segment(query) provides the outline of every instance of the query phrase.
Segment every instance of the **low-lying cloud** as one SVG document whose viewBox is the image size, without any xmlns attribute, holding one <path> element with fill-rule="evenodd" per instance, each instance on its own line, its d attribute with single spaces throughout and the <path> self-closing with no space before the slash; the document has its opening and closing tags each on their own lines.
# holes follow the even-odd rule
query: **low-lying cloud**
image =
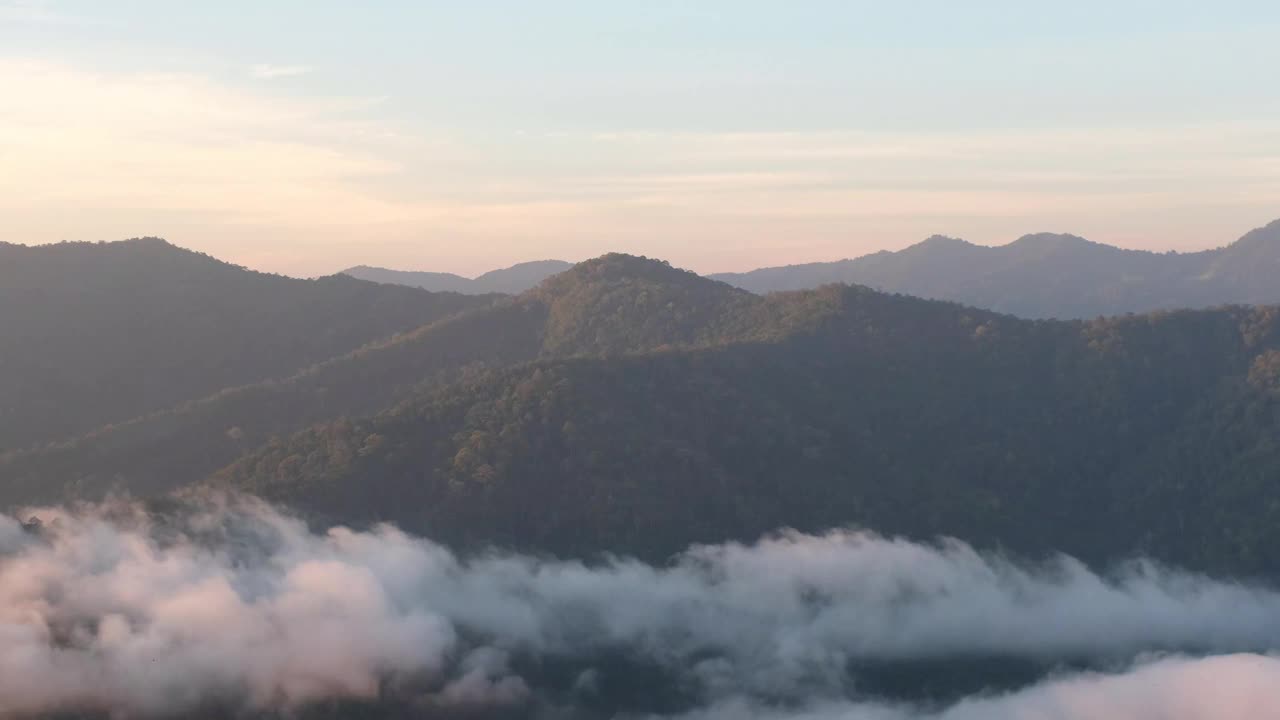
<svg viewBox="0 0 1280 720">
<path fill-rule="evenodd" d="M 850 531 L 817 536 L 785 533 L 748 545 L 696 546 L 663 568 L 621 558 L 591 565 L 497 552 L 463 559 L 438 544 L 383 526 L 363 533 L 339 527 L 318 535 L 298 521 L 253 500 L 204 500 L 157 517 L 129 504 L 40 509 L 0 519 L 0 716 L 86 709 L 128 716 L 167 716 L 214 706 L 286 712 L 329 700 L 407 698 L 422 708 L 499 708 L 534 711 L 596 701 L 613 674 L 640 667 L 678 686 L 690 718 L 1020 718 L 1116 717 L 1203 720 L 1243 717 L 1239 709 L 1280 706 L 1280 663 L 1264 654 L 1280 647 L 1280 593 L 1268 588 L 1220 581 L 1137 562 L 1104 577 L 1068 557 L 1032 565 L 978 552 L 957 540 L 926 545 Z M 941 709 L 897 704 L 871 695 L 858 669 L 879 663 L 952 662 L 962 664 L 994 656 L 1034 664 L 1053 674 L 1044 683 L 1006 695 L 966 698 Z M 1063 675 L 1067 668 L 1113 669 L 1118 675 Z"/>
<path fill-rule="evenodd" d="M 933 712 L 878 703 L 823 703 L 801 709 L 781 710 L 763 708 L 758 704 L 738 699 L 682 716 L 680 720 L 1250 720 L 1280 716 L 1280 660 L 1260 655 L 1232 655 L 1200 659 L 1172 658 L 1155 661 L 1118 675 L 1082 675 L 1049 681 L 1014 694 L 967 699 L 943 710 Z"/>
</svg>

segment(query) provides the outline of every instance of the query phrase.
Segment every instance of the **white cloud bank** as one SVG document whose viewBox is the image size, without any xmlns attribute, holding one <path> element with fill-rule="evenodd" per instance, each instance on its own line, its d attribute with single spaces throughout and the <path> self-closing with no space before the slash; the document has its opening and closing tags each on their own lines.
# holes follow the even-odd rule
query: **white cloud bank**
<svg viewBox="0 0 1280 720">
<path fill-rule="evenodd" d="M 858 698 L 850 661 L 940 660 L 960 663 L 985 655 L 1118 668 L 1150 661 L 1150 653 L 1265 653 L 1280 647 L 1280 593 L 1137 564 L 1106 578 L 1067 558 L 1035 568 L 980 554 L 958 541 L 929 546 L 859 534 L 783 535 L 749 545 L 698 547 L 662 569 L 623 559 L 595 566 L 501 554 L 461 559 L 440 546 L 385 526 L 366 533 L 337 528 L 321 535 L 261 504 L 209 503 L 161 521 L 129 506 L 34 510 L 43 529 L 24 529 L 16 518 L 0 517 L 0 715 L 90 708 L 127 715 L 164 715 L 216 701 L 280 711 L 331 698 L 372 698 L 406 692 L 432 704 L 519 705 L 539 696 L 538 678 L 521 675 L 518 659 L 558 659 L 588 670 L 601 653 L 620 652 L 690 683 L 707 709 L 693 717 L 935 718 L 1234 720 L 1242 710 L 1280 704 L 1280 662 L 1261 655 L 1159 661 L 1118 676 L 1069 677 L 1000 698 L 969 698 L 935 715 Z M 788 702 L 788 715 L 764 709 L 763 700 Z"/>
<path fill-rule="evenodd" d="M 682 720 L 1256 720 L 1280 716 L 1280 660 L 1266 656 L 1242 654 L 1201 659 L 1173 658 L 1153 661 L 1117 675 L 1090 674 L 1048 681 L 1031 688 L 1008 695 L 968 699 L 938 712 L 874 703 L 826 703 L 802 709 L 782 710 L 763 708 L 759 704 L 741 700 L 728 701 L 709 709 L 682 716 Z"/>
</svg>

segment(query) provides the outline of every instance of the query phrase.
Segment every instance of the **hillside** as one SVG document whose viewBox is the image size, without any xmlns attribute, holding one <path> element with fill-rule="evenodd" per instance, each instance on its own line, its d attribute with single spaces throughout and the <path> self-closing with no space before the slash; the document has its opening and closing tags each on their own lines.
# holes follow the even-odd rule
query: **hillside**
<svg viewBox="0 0 1280 720">
<path fill-rule="evenodd" d="M 219 484 L 265 495 L 330 520 L 359 523 L 387 520 L 461 546 L 499 545 L 577 555 L 609 550 L 659 560 L 693 542 L 750 539 L 784 525 L 808 531 L 852 524 L 924 538 L 943 533 L 1031 554 L 1057 550 L 1103 564 L 1139 552 L 1192 567 L 1280 576 L 1280 500 L 1275 483 L 1280 467 L 1280 309 L 1263 307 L 1170 312 L 1088 321 L 1025 320 L 953 304 L 842 286 L 759 296 L 643 258 L 613 254 L 580 264 L 516 298 L 468 311 L 316 365 L 283 380 L 250 384 L 34 452 L 12 453 L 0 461 L 0 503 L 98 496 L 116 489 L 150 497 L 214 474 Z"/>
<path fill-rule="evenodd" d="M 1198 568 L 1279 575 L 1280 463 L 1280 312 L 1273 308 L 1182 312 L 1087 322 L 1036 322 L 855 288 L 772 296 L 808 308 L 823 307 L 808 331 L 764 341 L 623 357 L 547 361 L 474 375 L 365 420 L 340 420 L 270 444 L 221 473 L 219 481 L 335 519 L 360 522 L 386 520 L 463 545 L 497 544 L 576 555 L 607 549 L 659 560 L 692 542 L 749 539 L 783 525 L 810 531 L 851 524 L 920 537 L 947 534 L 1024 553 L 1067 552 L 1100 564 L 1140 553 Z"/>
<path fill-rule="evenodd" d="M 616 354 L 666 348 L 710 345 L 738 338 L 779 333 L 803 319 L 777 316 L 779 304 L 649 259 L 610 255 L 580 264 L 522 296 L 450 317 L 311 366 L 287 377 L 222 389 L 204 398 L 99 429 L 72 440 L 31 451 L 0 455 L 0 504 L 101 495 L 112 489 L 147 495 L 197 480 L 278 434 L 288 434 L 317 422 L 372 414 L 426 387 L 445 384 L 487 368 L 500 368 L 544 358 Z"/>
<path fill-rule="evenodd" d="M 212 393 L 223 388 L 283 375 L 383 337 L 409 330 L 466 309 L 489 304 L 493 298 L 442 294 L 373 284 L 342 276 L 305 280 L 252 272 L 152 238 L 110 243 L 70 243 L 32 247 L 0 243 L 0 399 L 0 451 L 56 440 Z"/>
<path fill-rule="evenodd" d="M 804 289 L 837 282 L 860 284 L 887 291 L 952 301 L 1030 318 L 1085 318 L 1168 309 L 1213 307 L 1228 304 L 1266 304 L 1280 301 L 1280 219 L 1220 249 L 1184 254 L 1126 250 L 1096 243 L 1075 236 L 1044 233 L 1029 235 L 1007 245 L 990 248 L 939 235 L 898 252 L 881 252 L 850 260 L 761 269 L 745 273 L 718 274 L 711 277 L 757 293 Z"/>
<path fill-rule="evenodd" d="M 517 264 L 508 268 L 490 271 L 475 278 L 468 278 L 450 273 L 405 271 L 359 265 L 345 270 L 342 274 L 373 282 L 410 286 L 437 292 L 456 292 L 468 294 L 519 294 L 535 287 L 547 278 L 572 267 L 572 263 L 555 260 L 544 260 Z"/>
</svg>

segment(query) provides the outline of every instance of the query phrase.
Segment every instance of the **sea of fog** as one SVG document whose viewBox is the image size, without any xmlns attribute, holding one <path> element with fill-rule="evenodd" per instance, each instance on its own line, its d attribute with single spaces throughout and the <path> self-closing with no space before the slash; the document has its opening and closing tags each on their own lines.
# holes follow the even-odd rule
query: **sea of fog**
<svg viewBox="0 0 1280 720">
<path fill-rule="evenodd" d="M 1136 560 L 1101 574 L 1066 556 L 1033 563 L 982 553 L 955 539 L 923 544 L 847 530 L 814 536 L 784 531 L 751 544 L 697 546 L 659 567 L 624 558 L 579 562 L 495 551 L 462 557 L 436 543 L 386 527 L 314 531 L 293 516 L 249 498 L 201 497 L 157 513 L 130 502 L 33 509 L 0 518 L 0 717 L 74 713 L 118 717 L 168 717 L 260 714 L 298 716 L 350 707 L 371 717 L 481 717 L 874 720 L 1228 720 L 1280 716 L 1280 618 L 1280 591 L 1215 579 Z"/>
</svg>

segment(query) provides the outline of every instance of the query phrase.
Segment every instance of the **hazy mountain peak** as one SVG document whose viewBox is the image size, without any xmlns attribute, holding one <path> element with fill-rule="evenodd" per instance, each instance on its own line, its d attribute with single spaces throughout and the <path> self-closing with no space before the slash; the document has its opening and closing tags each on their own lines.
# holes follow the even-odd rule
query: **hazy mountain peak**
<svg viewBox="0 0 1280 720">
<path fill-rule="evenodd" d="M 378 266 L 358 265 L 343 270 L 338 274 L 345 274 L 360 277 L 360 273 L 369 274 L 377 273 L 397 276 L 414 277 L 428 277 L 453 278 L 462 281 L 468 281 L 468 279 L 452 273 L 425 271 L 402 271 Z M 389 283 L 393 284 L 409 284 L 407 283 Z"/>
<path fill-rule="evenodd" d="M 152 236 L 145 236 L 113 241 L 89 242 L 71 242 L 61 243 L 57 246 L 73 246 L 90 245 L 100 247 L 109 251 L 113 249 L 134 252 L 167 253 L 174 255 L 197 256 L 213 259 L 203 253 L 176 245 L 164 238 Z M 219 264 L 230 264 L 218 259 Z"/>
<path fill-rule="evenodd" d="M 175 275 L 238 272 L 244 269 L 200 252 L 178 246 L 160 237 L 140 237 L 113 241 L 71 241 L 34 245 L 0 244 L 0 249 L 15 260 L 0 265 L 0 283 L 9 283 L 9 291 L 15 287 L 37 285 L 46 273 L 79 273 L 84 285 L 109 285 L 123 277 L 139 278 L 163 278 L 162 282 L 172 280 Z"/>
<path fill-rule="evenodd" d="M 364 265 L 359 265 L 343 270 L 342 274 L 378 283 L 404 285 L 435 291 L 459 292 L 466 294 L 486 294 L 491 293 L 518 294 L 535 287 L 548 277 L 571 267 L 570 263 L 557 260 L 542 260 L 516 264 L 510 267 L 487 272 L 473 279 L 451 273 L 423 271 L 404 271 Z"/>
<path fill-rule="evenodd" d="M 935 234 L 916 244 L 920 246 L 972 246 L 972 243 L 956 237 L 938 234 Z"/>
<path fill-rule="evenodd" d="M 64 240 L 60 242 L 30 245 L 16 243 L 0 242 L 0 247 L 27 250 L 35 252 L 46 252 L 61 249 L 82 249 L 89 248 L 112 249 L 146 249 L 151 248 L 177 250 L 185 253 L 200 254 L 187 249 L 179 247 L 160 237 L 147 236 L 120 240 L 104 241 L 92 241 Z"/>
<path fill-rule="evenodd" d="M 673 267 L 668 262 L 646 257 L 614 252 L 576 264 L 564 272 L 547 279 L 541 287 L 545 290 L 555 292 L 569 286 L 581 283 L 616 283 L 634 280 L 640 280 L 673 285 L 722 285 L 722 283 L 702 277 L 692 272 Z"/>
<path fill-rule="evenodd" d="M 566 261 L 551 259 L 530 261 L 518 263 L 506 268 L 491 270 L 476 277 L 475 281 L 484 281 L 511 275 L 545 272 L 552 273 L 559 272 L 571 268 L 574 264 Z"/>
<path fill-rule="evenodd" d="M 960 238 L 936 234 L 905 248 L 902 252 L 913 254 L 961 252 L 970 248 L 977 247 L 970 243 Z"/>
<path fill-rule="evenodd" d="M 1097 244 L 1077 235 L 1062 233 L 1042 232 L 1023 235 L 1012 243 L 1008 247 L 1025 248 L 1032 248 L 1048 250 L 1059 250 L 1072 247 L 1084 247 L 1097 246 Z"/>
<path fill-rule="evenodd" d="M 512 266 L 487 272 L 477 277 L 473 282 L 478 287 L 486 291 L 510 294 L 518 294 L 537 286 L 549 277 L 571 268 L 573 264 L 566 261 L 550 259 L 519 263 Z"/>
<path fill-rule="evenodd" d="M 813 288 L 836 282 L 859 284 L 893 292 L 947 300 L 1026 317 L 1081 318 L 1165 309 L 1210 307 L 1227 303 L 1280 303 L 1280 285 L 1274 280 L 1280 270 L 1280 220 L 1252 231 L 1228 247 L 1194 253 L 1161 253 L 1125 249 L 1094 242 L 1073 234 L 1041 232 L 1025 235 L 1010 244 L 991 248 L 975 246 L 953 238 L 934 236 L 900 251 L 876 253 L 836 263 L 812 263 L 711 276 L 756 293 Z"/>
<path fill-rule="evenodd" d="M 128 245 L 150 247 L 177 247 L 164 238 L 153 236 L 146 236 L 127 239 L 119 242 Z"/>
<path fill-rule="evenodd" d="M 627 273 L 666 272 L 672 270 L 670 263 L 663 260 L 617 252 L 611 252 L 579 263 L 573 266 L 572 272 L 611 273 Z"/>
<path fill-rule="evenodd" d="M 1274 247 L 1280 249 L 1280 218 L 1262 227 L 1256 228 L 1247 233 L 1229 247 Z"/>
</svg>

